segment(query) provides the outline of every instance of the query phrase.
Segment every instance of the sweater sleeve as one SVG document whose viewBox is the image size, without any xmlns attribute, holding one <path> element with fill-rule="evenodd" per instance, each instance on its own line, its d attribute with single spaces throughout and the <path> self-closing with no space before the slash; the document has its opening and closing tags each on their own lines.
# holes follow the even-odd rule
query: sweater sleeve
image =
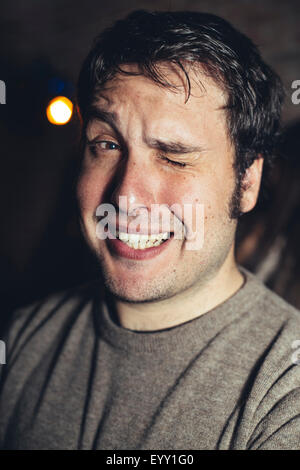
<svg viewBox="0 0 300 470">
<path fill-rule="evenodd" d="M 235 409 L 225 427 L 219 447 L 221 449 L 244 450 L 300 450 L 300 365 L 293 361 L 293 343 L 296 339 L 300 339 L 299 322 L 292 319 L 283 324 L 253 368 Z"/>
<path fill-rule="evenodd" d="M 299 361 L 294 361 L 295 351 L 292 346 L 296 338 L 300 339 L 300 333 L 298 324 L 291 319 L 282 329 L 275 342 L 274 346 L 267 355 L 266 359 L 262 364 L 257 377 L 256 383 L 250 395 L 249 405 L 253 404 L 254 413 L 249 416 L 252 428 L 250 437 L 248 438 L 247 448 L 255 450 L 300 450 L 300 366 Z"/>
<path fill-rule="evenodd" d="M 250 439 L 248 448 L 252 450 L 300 450 L 300 386 L 279 400 L 257 425 Z"/>
</svg>

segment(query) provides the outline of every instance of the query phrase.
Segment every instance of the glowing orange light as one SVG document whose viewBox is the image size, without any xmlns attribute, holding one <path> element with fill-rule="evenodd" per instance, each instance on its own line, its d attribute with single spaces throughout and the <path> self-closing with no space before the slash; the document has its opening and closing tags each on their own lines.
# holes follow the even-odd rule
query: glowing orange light
<svg viewBox="0 0 300 470">
<path fill-rule="evenodd" d="M 48 105 L 46 111 L 47 117 L 50 123 L 57 125 L 63 125 L 69 122 L 72 116 L 73 110 L 73 103 L 67 98 L 63 96 L 58 96 L 51 100 Z"/>
</svg>

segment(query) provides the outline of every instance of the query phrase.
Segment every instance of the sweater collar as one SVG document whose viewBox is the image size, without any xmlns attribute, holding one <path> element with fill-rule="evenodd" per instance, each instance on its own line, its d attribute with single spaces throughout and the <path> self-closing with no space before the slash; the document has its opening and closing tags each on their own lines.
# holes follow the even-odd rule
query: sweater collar
<svg viewBox="0 0 300 470">
<path fill-rule="evenodd" d="M 167 329 L 150 332 L 139 332 L 126 329 L 114 322 L 109 304 L 104 298 L 96 297 L 95 302 L 94 311 L 97 331 L 100 336 L 113 347 L 127 351 L 132 351 L 149 353 L 157 351 L 166 352 L 181 348 L 201 348 L 201 344 L 205 345 L 209 341 L 238 318 L 249 311 L 253 304 L 264 290 L 264 286 L 256 277 L 240 265 L 239 268 L 240 272 L 244 275 L 245 281 L 242 287 L 234 294 L 229 298 L 211 310 L 189 321 Z"/>
</svg>

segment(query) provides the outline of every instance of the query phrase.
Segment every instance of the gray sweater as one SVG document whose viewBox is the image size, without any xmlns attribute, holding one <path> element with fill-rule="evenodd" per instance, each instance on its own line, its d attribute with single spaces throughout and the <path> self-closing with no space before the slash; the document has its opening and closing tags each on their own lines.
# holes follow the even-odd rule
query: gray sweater
<svg viewBox="0 0 300 470">
<path fill-rule="evenodd" d="M 246 278 L 244 286 L 228 300 L 207 313 L 179 326 L 158 332 L 140 333 L 125 329 L 114 323 L 100 294 L 101 288 L 98 281 L 50 296 L 40 302 L 16 312 L 7 339 L 7 364 L 1 365 L 0 426 L 0 447 L 8 449 L 107 449 L 111 450 L 132 449 L 168 450 L 197 449 L 300 449 L 300 367 L 294 342 L 300 339 L 300 314 L 257 280 L 252 274 L 240 267 Z"/>
</svg>

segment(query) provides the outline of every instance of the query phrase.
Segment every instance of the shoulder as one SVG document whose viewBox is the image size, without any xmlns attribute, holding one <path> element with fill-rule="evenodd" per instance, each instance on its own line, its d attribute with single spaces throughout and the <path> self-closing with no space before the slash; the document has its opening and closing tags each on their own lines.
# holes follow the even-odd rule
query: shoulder
<svg viewBox="0 0 300 470">
<path fill-rule="evenodd" d="M 240 267 L 241 272 L 245 275 L 247 286 L 247 294 L 250 299 L 249 305 L 251 305 L 253 316 L 257 316 L 259 319 L 259 324 L 266 329 L 273 329 L 279 327 L 287 330 L 300 327 L 300 311 L 286 301 L 274 292 L 269 289 L 259 278 L 249 271 L 242 267 Z"/>
<path fill-rule="evenodd" d="M 24 347 L 28 343 L 37 345 L 41 348 L 49 346 L 67 329 L 69 329 L 76 324 L 78 330 L 90 319 L 93 303 L 101 288 L 99 281 L 94 280 L 85 283 L 78 286 L 58 291 L 14 311 L 11 315 L 4 337 L 6 345 L 7 355 L 8 361 L 14 356 L 20 348 Z"/>
<path fill-rule="evenodd" d="M 268 288 L 254 275 L 243 269 L 246 276 L 247 288 L 247 295 L 252 298 L 247 307 L 238 328 L 238 343 L 243 349 L 244 355 L 250 355 L 252 359 L 252 380 L 256 381 L 255 388 L 263 394 L 276 383 L 276 387 L 284 383 L 287 388 L 294 388 L 296 384 L 300 386 L 300 340 L 300 312 Z M 299 362 L 297 356 L 299 354 Z"/>
<path fill-rule="evenodd" d="M 298 449 L 300 440 L 300 312 L 268 288 L 253 274 L 242 268 L 246 278 L 244 299 L 246 304 L 238 332 L 240 346 L 243 350 L 243 354 L 249 356 L 250 367 L 248 377 L 235 410 L 229 421 L 225 434 L 230 430 L 231 448 L 238 449 Z"/>
</svg>

